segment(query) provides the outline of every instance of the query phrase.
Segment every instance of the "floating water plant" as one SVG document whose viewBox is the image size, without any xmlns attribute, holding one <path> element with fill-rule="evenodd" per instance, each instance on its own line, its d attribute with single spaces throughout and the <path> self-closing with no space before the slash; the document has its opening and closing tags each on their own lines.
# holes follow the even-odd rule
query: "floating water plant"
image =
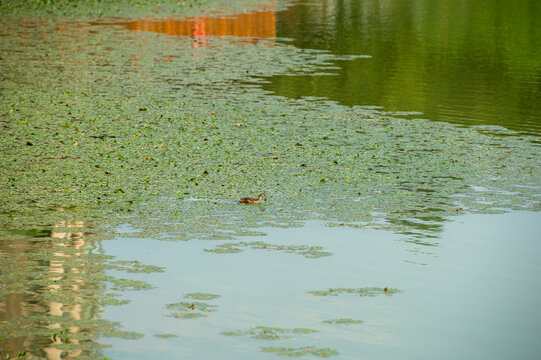
<svg viewBox="0 0 541 360">
<path fill-rule="evenodd" d="M 247 247 L 251 249 L 258 250 L 279 251 L 301 255 L 308 258 L 318 258 L 333 255 L 329 252 L 321 251 L 325 248 L 318 246 L 296 245 L 283 245 L 271 244 L 259 241 L 255 242 L 232 242 L 218 245 L 213 249 L 203 249 L 207 252 L 222 253 L 237 253 L 242 251 L 242 249 Z"/>
<path fill-rule="evenodd" d="M 356 324 L 360 324 L 364 321 L 360 320 L 356 320 L 348 318 L 342 318 L 338 319 L 324 320 L 323 323 L 341 325 L 347 325 Z"/>
<path fill-rule="evenodd" d="M 104 332 L 103 336 L 109 337 L 113 337 L 120 338 L 128 340 L 135 340 L 140 339 L 144 337 L 144 334 L 136 332 L 130 331 L 112 330 L 110 331 Z"/>
<path fill-rule="evenodd" d="M 129 290 L 148 290 L 154 288 L 153 286 L 146 282 L 138 280 L 127 279 L 111 277 L 105 277 L 112 285 L 111 289 L 114 290 L 124 291 Z"/>
<path fill-rule="evenodd" d="M 212 300 L 216 299 L 220 297 L 220 295 L 213 294 L 207 293 L 202 293 L 198 292 L 196 293 L 191 293 L 184 295 L 184 298 L 188 298 L 198 300 Z"/>
<path fill-rule="evenodd" d="M 296 334 L 305 334 L 314 333 L 318 331 L 316 330 L 305 328 L 300 328 L 286 329 L 287 328 L 272 327 L 258 326 L 250 328 L 250 330 L 242 331 L 239 330 L 222 332 L 221 334 L 227 336 L 237 336 L 248 335 L 255 339 L 264 340 L 270 340 L 287 339 L 292 337 Z"/>
<path fill-rule="evenodd" d="M 224 244 L 218 245 L 213 249 L 204 249 L 204 251 L 209 252 L 211 252 L 221 254 L 225 254 L 238 253 L 244 251 L 238 247 L 237 247 L 235 243 L 228 243 Z"/>
<path fill-rule="evenodd" d="M 180 311 L 189 310 L 194 310 L 206 312 L 212 312 L 216 310 L 212 309 L 217 307 L 214 305 L 209 305 L 205 303 L 201 302 L 181 302 L 179 303 L 168 304 L 166 307 L 170 310 L 182 310 Z"/>
<path fill-rule="evenodd" d="M 125 271 L 129 273 L 145 273 L 164 272 L 164 268 L 159 266 L 143 264 L 136 260 L 128 261 L 122 260 L 118 260 L 112 263 L 112 268 Z"/>
<path fill-rule="evenodd" d="M 302 356 L 309 355 L 326 358 L 332 356 L 339 355 L 339 352 L 335 350 L 327 348 L 318 348 L 314 346 L 305 346 L 296 348 L 290 347 L 264 347 L 260 350 L 264 352 L 275 353 L 280 356 L 289 357 L 298 357 Z"/>
<path fill-rule="evenodd" d="M 233 2 L 225 0 L 185 0 L 180 2 L 176 0 L 161 0 L 157 1 L 141 0 L 120 0 L 112 2 L 101 2 L 97 5 L 83 0 L 72 0 L 68 2 L 57 0 L 4 0 L 0 9 L 0 15 L 10 17 L 38 18 L 73 19 L 94 19 L 102 17 L 135 18 L 144 17 L 150 14 L 156 17 L 169 17 L 173 14 L 189 16 L 200 16 L 206 13 L 212 13 L 216 15 L 229 16 L 244 12 L 248 9 L 264 9 L 268 1 L 252 1 L 242 0 Z M 275 5 L 277 10 L 287 5 L 287 0 L 282 3 Z"/>
<path fill-rule="evenodd" d="M 178 337 L 177 335 L 168 333 L 163 333 L 165 334 L 156 334 L 153 336 L 160 338 L 165 338 L 163 339 L 170 338 L 174 338 Z"/>
<path fill-rule="evenodd" d="M 401 293 L 402 291 L 398 289 L 388 288 L 368 287 L 366 288 L 331 288 L 327 290 L 319 291 L 308 291 L 308 293 L 318 296 L 337 296 L 341 294 L 354 294 L 362 297 L 363 296 L 372 297 L 376 296 L 381 295 L 391 296 L 398 293 Z"/>
<path fill-rule="evenodd" d="M 107 298 L 102 301 L 103 305 L 108 306 L 118 306 L 127 304 L 131 302 L 131 300 L 129 299 L 124 299 L 120 300 L 115 298 Z"/>
<path fill-rule="evenodd" d="M 202 313 L 212 312 L 216 311 L 217 306 L 207 304 L 203 302 L 180 302 L 178 303 L 167 304 L 166 307 L 169 310 L 174 310 L 177 312 L 171 312 L 168 316 L 176 318 L 188 319 L 202 317 L 206 317 L 207 315 Z"/>
<path fill-rule="evenodd" d="M 54 333 L 52 337 L 53 341 L 59 341 L 63 343 L 66 343 L 70 341 L 70 336 L 69 338 L 70 330 L 71 329 L 67 328 L 63 330 L 61 330 L 57 333 Z"/>
<path fill-rule="evenodd" d="M 536 161 L 537 150 L 528 137 L 494 137 L 476 130 L 422 120 L 404 119 L 376 109 L 343 106 L 325 101 L 275 98 L 246 82 L 257 84 L 257 76 L 291 73 L 297 70 L 314 71 L 338 56 L 296 49 L 273 41 L 272 46 L 238 45 L 222 39 L 208 39 L 208 47 L 221 56 L 192 56 L 189 38 L 170 43 L 158 35 L 114 31 L 105 26 L 90 29 L 66 24 L 70 37 L 43 37 L 31 26 L 23 32 L 15 23 L 5 22 L 5 49 L 13 48 L 23 41 L 28 44 L 23 53 L 9 52 L 3 55 L 0 112 L 6 115 L 0 147 L 4 166 L 0 167 L 0 192 L 3 200 L 2 223 L 11 228 L 23 223 L 29 230 L 64 218 L 66 214 L 111 228 L 129 219 L 145 235 L 163 239 L 232 238 L 250 228 L 265 226 L 295 226 L 305 220 L 315 218 L 335 223 L 438 235 L 442 222 L 425 220 L 432 214 L 444 219 L 457 213 L 457 208 L 469 212 L 488 212 L 495 208 L 538 210 L 539 167 Z M 264 189 L 273 199 L 265 208 L 237 206 L 237 194 L 253 193 L 253 189 Z M 137 62 L 137 69 L 125 65 L 131 54 L 145 54 L 144 61 Z M 157 60 L 173 52 L 178 57 L 157 67 Z M 40 32 L 56 34 L 56 27 L 42 23 Z M 69 89 L 57 84 L 61 77 L 65 83 L 78 83 Z M 73 61 L 64 63 L 65 51 L 57 48 L 68 49 Z M 54 66 L 43 66 L 45 57 L 48 64 L 62 64 L 62 70 Z M 41 82 L 28 88 L 37 75 Z M 28 211 L 29 205 L 47 211 Z M 158 84 L 149 79 L 164 79 Z M 256 139 L 249 143 L 238 139 Z M 478 192 L 480 186 L 489 191 Z"/>
</svg>

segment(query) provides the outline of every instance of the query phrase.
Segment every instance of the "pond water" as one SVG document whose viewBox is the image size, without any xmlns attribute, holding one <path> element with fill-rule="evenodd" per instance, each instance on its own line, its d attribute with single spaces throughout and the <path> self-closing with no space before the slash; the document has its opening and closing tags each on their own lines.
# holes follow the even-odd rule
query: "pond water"
<svg viewBox="0 0 541 360">
<path fill-rule="evenodd" d="M 540 39 L 535 20 L 540 7 L 533 1 L 519 1 L 510 9 L 507 2 L 405 1 L 303 1 L 294 3 L 263 1 L 250 4 L 240 1 L 224 10 L 224 1 L 211 1 L 181 10 L 173 2 L 160 9 L 137 7 L 137 16 L 98 17 L 80 7 L 63 9 L 62 16 L 13 15 L 0 18 L 0 356 L 36 359 L 146 359 L 150 358 L 261 359 L 295 356 L 345 358 L 531 358 L 541 350 L 537 337 L 541 330 L 537 283 L 541 269 L 536 257 L 541 249 L 541 178 L 539 148 Z M 263 192 L 269 197 L 262 205 L 238 205 L 237 198 Z"/>
<path fill-rule="evenodd" d="M 540 292 L 535 285 L 541 272 L 536 256 L 541 249 L 539 214 L 513 212 L 503 215 L 487 215 L 459 216 L 446 226 L 436 246 L 426 249 L 412 247 L 403 237 L 387 231 L 328 227 L 319 222 L 308 222 L 302 228 L 288 229 L 265 228 L 268 236 L 242 239 L 282 245 L 310 244 L 332 250 L 333 256 L 315 259 L 270 250 L 248 249 L 240 253 L 200 255 L 207 249 L 216 246 L 215 242 L 161 242 L 149 238 L 135 239 L 128 236 L 103 242 L 105 252 L 167 267 L 166 273 L 133 277 L 148 281 L 157 287 L 141 294 L 125 294 L 133 302 L 121 307 L 109 307 L 105 313 L 106 318 L 121 322 L 128 328 L 145 334 L 145 341 L 115 340 L 106 342 L 114 346 L 105 353 L 116 359 L 145 359 L 149 356 L 212 359 L 224 358 L 247 359 L 274 358 L 260 351 L 262 347 L 294 347 L 314 346 L 338 351 L 340 359 L 378 358 L 391 360 L 401 356 L 420 359 L 443 358 L 528 358 L 541 349 L 538 339 L 541 312 L 537 305 Z M 169 318 L 166 304 L 180 302 L 186 294 L 195 292 L 220 294 L 219 298 L 205 302 L 217 306 L 207 317 L 192 319 Z M 283 338 L 255 338 L 258 333 L 227 336 L 222 333 L 234 331 L 246 332 L 257 326 L 286 329 L 307 328 L 318 332 L 303 334 L 280 334 Z M 359 287 L 399 289 L 393 295 L 377 290 L 372 296 L 336 291 L 325 296 L 317 296 L 309 291 Z M 338 319 L 356 320 L 360 322 L 327 323 Z M 164 333 L 179 336 L 165 339 L 155 336 Z"/>
<path fill-rule="evenodd" d="M 521 1 L 511 2 L 503 0 L 461 1 L 413 1 L 393 0 L 384 2 L 371 0 L 353 1 L 319 1 L 307 0 L 278 14 L 276 33 L 279 37 L 291 38 L 294 45 L 303 48 L 329 50 L 334 53 L 369 55 L 370 58 L 336 62 L 336 69 L 330 70 L 331 76 L 298 75 L 294 76 L 272 76 L 264 87 L 278 94 L 292 97 L 311 96 L 328 98 L 349 105 L 377 105 L 391 111 L 419 111 L 429 119 L 467 125 L 492 124 L 527 133 L 540 134 L 541 92 L 541 31 L 538 25 L 541 7 L 537 1 Z"/>
</svg>

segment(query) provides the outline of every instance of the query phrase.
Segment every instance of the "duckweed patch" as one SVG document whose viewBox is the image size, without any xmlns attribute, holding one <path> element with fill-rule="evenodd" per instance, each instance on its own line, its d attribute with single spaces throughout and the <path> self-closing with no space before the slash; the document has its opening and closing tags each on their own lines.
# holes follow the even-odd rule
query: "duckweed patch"
<svg viewBox="0 0 541 360">
<path fill-rule="evenodd" d="M 225 15 L 231 15 L 251 9 L 256 10 L 268 5 L 268 1 L 254 1 L 242 0 L 238 1 L 216 0 L 134 0 L 96 1 L 74 0 L 69 1 L 55 0 L 3 0 L 0 9 L 0 15 L 7 17 L 40 18 L 72 18 L 95 19 L 99 17 L 122 17 L 126 18 L 152 16 L 158 17 L 185 16 L 200 16 L 205 13 L 209 13 Z"/>
<path fill-rule="evenodd" d="M 115 269 L 125 271 L 129 273 L 147 273 L 164 272 L 164 268 L 159 266 L 151 265 L 147 265 L 143 264 L 136 260 L 134 261 L 117 260 L 111 267 Z"/>
<path fill-rule="evenodd" d="M 351 59 L 320 51 L 302 50 L 267 38 L 254 43 L 237 43 L 228 38 L 209 37 L 204 48 L 191 48 L 191 39 L 180 37 L 173 42 L 158 33 L 118 31 L 115 27 L 63 24 L 70 37 L 61 36 L 55 23 L 44 21 L 22 29 L 15 21 L 1 20 L 7 36 L 1 49 L 0 110 L 2 121 L 0 191 L 3 202 L 0 224 L 11 231 L 26 223 L 25 229 L 41 229 L 46 224 L 58 224 L 67 217 L 99 226 L 102 233 L 114 234 L 115 225 L 129 223 L 141 230 L 138 235 L 164 239 L 233 239 L 251 229 L 267 226 L 297 226 L 312 218 L 355 227 L 385 228 L 418 237 L 437 236 L 447 218 L 461 212 L 486 212 L 514 209 L 539 210 L 540 173 L 537 147 L 525 136 L 493 136 L 472 128 L 465 128 L 419 119 L 404 119 L 397 114 L 364 107 L 347 107 L 319 99 L 286 99 L 270 96 L 258 87 L 261 77 L 283 74 L 318 72 L 337 59 Z M 237 197 L 263 190 L 269 197 L 264 208 L 236 206 Z M 132 54 L 140 54 L 139 62 L 132 61 Z M 175 53 L 168 63 L 160 60 Z M 8 50 L 22 47 L 21 52 Z"/>
<path fill-rule="evenodd" d="M 105 277 L 106 280 L 112 284 L 112 290 L 126 291 L 127 290 L 148 290 L 154 288 L 153 286 L 146 282 L 138 280 L 127 279 L 110 277 Z"/>
<path fill-rule="evenodd" d="M 156 334 L 154 335 L 155 337 L 167 339 L 168 338 L 174 338 L 178 337 L 177 335 L 168 333 L 163 333 L 165 334 Z"/>
<path fill-rule="evenodd" d="M 234 330 L 236 331 L 228 331 L 222 332 L 219 334 L 226 336 L 239 336 L 243 335 L 243 332 L 239 330 Z"/>
<path fill-rule="evenodd" d="M 333 255 L 329 252 L 321 251 L 325 248 L 318 246 L 296 245 L 281 245 L 271 244 L 259 241 L 255 242 L 232 242 L 218 245 L 213 249 L 204 249 L 204 251 L 222 254 L 237 253 L 243 251 L 241 248 L 249 247 L 251 249 L 258 250 L 279 251 L 301 255 L 307 258 L 318 258 Z"/>
<path fill-rule="evenodd" d="M 339 352 L 335 350 L 327 348 L 318 348 L 314 346 L 305 346 L 296 348 L 290 347 L 264 347 L 260 350 L 264 352 L 274 353 L 277 355 L 287 357 L 298 357 L 307 355 L 311 355 L 317 357 L 321 357 L 326 358 L 332 356 L 339 355 Z"/>
<path fill-rule="evenodd" d="M 368 288 L 331 288 L 327 290 L 319 291 L 307 291 L 311 294 L 317 296 L 337 296 L 341 294 L 354 294 L 360 296 L 365 296 L 372 297 L 381 295 L 390 296 L 404 292 L 398 289 L 390 288 L 366 287 Z"/>
<path fill-rule="evenodd" d="M 184 298 L 188 298 L 198 300 L 212 300 L 216 299 L 220 297 L 220 295 L 213 294 L 207 293 L 203 293 L 197 292 L 195 293 L 190 293 L 185 295 Z"/>
<path fill-rule="evenodd" d="M 136 332 L 130 331 L 113 330 L 111 331 L 105 332 L 104 331 L 103 336 L 108 337 L 113 337 L 120 338 L 128 340 L 135 340 L 140 339 L 144 337 L 144 334 Z"/>
<path fill-rule="evenodd" d="M 127 304 L 131 302 L 131 300 L 127 299 L 120 300 L 118 299 L 113 298 L 109 298 L 105 300 L 103 300 L 103 305 L 106 306 L 118 306 Z"/>
<path fill-rule="evenodd" d="M 177 303 L 167 304 L 166 307 L 169 310 L 176 310 L 176 312 L 172 312 L 167 316 L 171 317 L 185 319 L 189 319 L 202 317 L 206 317 L 207 315 L 202 313 L 212 312 L 216 311 L 217 306 L 208 304 L 201 302 L 181 302 Z"/>
<path fill-rule="evenodd" d="M 263 340 L 269 340 L 288 339 L 293 337 L 293 335 L 300 334 L 306 334 L 318 332 L 319 331 L 311 329 L 305 328 L 298 328 L 288 329 L 284 328 L 274 327 L 257 326 L 250 329 L 251 330 L 243 331 L 239 330 L 222 332 L 221 334 L 227 336 L 237 336 L 248 335 L 254 339 Z"/>
<path fill-rule="evenodd" d="M 229 254 L 242 252 L 243 250 L 236 246 L 235 247 L 235 243 L 227 243 L 225 244 L 218 245 L 213 249 L 204 249 L 205 252 L 209 252 L 221 254 Z"/>
<path fill-rule="evenodd" d="M 127 339 L 141 339 L 144 335 L 140 333 L 120 330 L 120 324 L 109 321 L 97 319 L 88 319 L 75 320 L 65 316 L 53 316 L 49 315 L 32 315 L 26 318 L 20 318 L 15 321 L 11 320 L 8 324 L 4 323 L 0 323 L 0 332 L 4 336 L 0 341 L 6 341 L 9 345 L 10 340 L 28 337 L 31 337 L 34 341 L 39 339 L 39 344 L 45 344 L 50 348 L 55 348 L 61 350 L 61 353 L 71 351 L 78 349 L 82 355 L 91 358 L 102 358 L 101 351 L 102 345 L 98 345 L 95 341 L 97 337 L 113 337 Z M 34 352 L 35 350 L 31 343 L 25 347 L 27 352 Z M 63 327 L 56 329 L 50 328 L 59 325 Z"/>
</svg>

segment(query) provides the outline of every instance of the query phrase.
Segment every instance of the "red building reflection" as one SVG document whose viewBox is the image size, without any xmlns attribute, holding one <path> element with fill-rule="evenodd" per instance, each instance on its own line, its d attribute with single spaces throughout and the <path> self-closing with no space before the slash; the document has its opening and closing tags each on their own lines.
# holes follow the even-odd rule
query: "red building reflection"
<svg viewBox="0 0 541 360">
<path fill-rule="evenodd" d="M 271 10 L 247 14 L 243 14 L 227 17 L 196 17 L 179 20 L 178 19 L 150 20 L 143 19 L 124 22 L 115 22 L 114 25 L 120 25 L 130 30 L 153 32 L 174 35 L 188 36 L 193 38 L 195 47 L 206 45 L 206 36 L 234 36 L 247 38 L 246 41 L 254 43 L 263 38 L 274 38 L 276 35 L 276 12 Z"/>
</svg>

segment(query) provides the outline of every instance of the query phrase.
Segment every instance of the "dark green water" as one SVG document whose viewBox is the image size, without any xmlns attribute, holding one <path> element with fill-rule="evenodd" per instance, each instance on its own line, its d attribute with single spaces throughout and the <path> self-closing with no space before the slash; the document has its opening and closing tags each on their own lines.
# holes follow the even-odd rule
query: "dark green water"
<svg viewBox="0 0 541 360">
<path fill-rule="evenodd" d="M 324 97 L 348 105 L 382 106 L 387 111 L 422 111 L 422 116 L 432 120 L 468 125 L 500 125 L 512 130 L 533 134 L 541 134 L 541 25 L 541 3 L 534 0 L 509 1 L 505 0 L 458 1 L 450 0 L 392 0 L 388 1 L 366 0 L 349 1 L 337 0 L 308 0 L 277 15 L 277 36 L 290 38 L 293 45 L 302 48 L 327 50 L 333 53 L 368 55 L 372 57 L 334 63 L 338 67 L 328 71 L 333 76 L 273 76 L 264 88 L 280 95 L 296 98 L 306 96 Z"/>
</svg>

